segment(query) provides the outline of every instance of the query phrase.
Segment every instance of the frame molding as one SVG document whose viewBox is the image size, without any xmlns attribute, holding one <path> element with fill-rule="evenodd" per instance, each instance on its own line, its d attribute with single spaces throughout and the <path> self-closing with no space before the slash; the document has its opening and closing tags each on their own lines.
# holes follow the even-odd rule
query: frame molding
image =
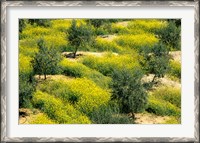
<svg viewBox="0 0 200 143">
<path fill-rule="evenodd" d="M 69 142 L 118 142 L 175 142 L 179 141 L 186 142 L 199 142 L 199 0 L 189 1 L 63 1 L 59 2 L 53 1 L 9 1 L 3 0 L 1 3 L 1 142 L 13 142 L 11 141 L 18 142 L 52 142 L 56 141 Z M 6 7 L 18 6 L 16 7 L 24 6 L 36 6 L 40 7 L 41 6 L 45 7 L 52 6 L 90 6 L 94 7 L 103 6 L 109 7 L 118 6 L 136 7 L 141 6 L 168 6 L 177 7 L 186 6 L 190 6 L 194 7 L 195 13 L 195 39 L 194 43 L 195 49 L 195 74 L 194 72 L 195 80 L 195 84 L 194 82 L 195 87 L 194 92 L 195 90 L 195 99 L 194 103 L 195 109 L 194 111 L 195 115 L 195 129 L 194 138 L 187 138 L 183 137 L 179 138 L 165 137 L 167 138 L 154 137 L 156 138 L 130 137 L 121 138 L 103 137 L 102 138 L 96 137 L 90 137 L 72 138 L 68 137 L 60 138 L 52 138 L 54 137 L 48 138 L 17 138 L 19 137 L 11 138 L 6 136 L 7 129 L 6 126 L 7 125 L 6 120 L 6 92 L 7 88 L 6 77 L 6 38 Z"/>
</svg>

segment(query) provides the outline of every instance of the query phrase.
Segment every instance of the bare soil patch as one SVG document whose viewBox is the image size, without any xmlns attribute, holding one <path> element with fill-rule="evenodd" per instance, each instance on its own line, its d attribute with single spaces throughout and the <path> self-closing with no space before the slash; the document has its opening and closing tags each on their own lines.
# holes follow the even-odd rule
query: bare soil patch
<svg viewBox="0 0 200 143">
<path fill-rule="evenodd" d="M 173 60 L 181 62 L 181 51 L 171 51 L 173 52 L 169 52 L 169 53 L 172 57 Z"/>
<path fill-rule="evenodd" d="M 135 123 L 140 124 L 163 124 L 168 120 L 171 118 L 167 116 L 157 116 L 153 114 L 147 113 L 139 113 L 135 115 L 136 118 Z"/>
<path fill-rule="evenodd" d="M 30 109 L 24 108 L 20 108 L 19 111 L 19 124 L 30 124 L 31 119 L 35 118 L 38 114 L 43 114 L 41 113 L 40 112 L 40 111 L 36 109 Z"/>
<path fill-rule="evenodd" d="M 63 75 L 47 75 L 46 78 L 46 80 L 67 80 L 65 81 L 69 80 L 72 80 L 74 78 L 72 77 L 71 77 Z M 40 82 L 44 81 L 44 77 L 42 74 L 39 79 L 39 75 L 35 75 L 35 79 L 39 82 Z"/>
<path fill-rule="evenodd" d="M 74 61 L 78 60 L 80 57 L 87 56 L 91 56 L 102 57 L 107 53 L 105 52 L 92 52 L 81 51 L 77 52 L 77 54 L 78 56 L 76 58 L 68 57 L 67 55 L 71 54 L 71 52 L 63 52 L 62 55 L 69 59 L 69 60 Z M 113 53 L 115 52 L 111 53 L 114 55 L 118 55 L 118 53 Z"/>
<path fill-rule="evenodd" d="M 128 21 L 122 21 L 124 22 L 119 22 L 115 24 L 118 25 L 126 27 L 128 26 Z"/>
</svg>

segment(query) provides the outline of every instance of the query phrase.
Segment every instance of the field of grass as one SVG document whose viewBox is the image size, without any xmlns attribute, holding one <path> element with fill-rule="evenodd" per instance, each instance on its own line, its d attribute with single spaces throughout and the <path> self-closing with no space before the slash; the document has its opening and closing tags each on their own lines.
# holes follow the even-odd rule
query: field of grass
<svg viewBox="0 0 200 143">
<path fill-rule="evenodd" d="M 181 85 L 181 66 L 180 57 L 172 57 L 173 52 L 180 52 L 180 47 L 176 47 L 180 41 L 167 41 L 163 37 L 170 32 L 165 30 L 172 25 L 171 35 L 176 33 L 180 27 L 176 25 L 170 20 L 148 19 L 137 20 L 107 19 L 92 20 L 86 19 L 70 19 L 38 20 L 20 19 L 19 48 L 19 123 L 34 124 L 181 124 L 181 86 L 172 86 L 171 81 L 177 85 Z M 25 113 L 30 110 L 32 114 Z M 22 120 L 26 118 L 26 123 Z"/>
</svg>

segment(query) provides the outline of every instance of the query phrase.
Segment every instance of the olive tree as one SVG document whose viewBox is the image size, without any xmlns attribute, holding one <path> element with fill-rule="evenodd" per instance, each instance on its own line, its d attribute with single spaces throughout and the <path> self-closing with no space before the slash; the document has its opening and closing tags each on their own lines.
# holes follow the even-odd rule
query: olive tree
<svg viewBox="0 0 200 143">
<path fill-rule="evenodd" d="M 122 113 L 130 113 L 132 114 L 132 118 L 135 119 L 135 113 L 141 112 L 142 111 L 146 108 L 147 102 L 147 95 L 146 91 L 143 86 L 141 82 L 141 79 L 143 75 L 142 71 L 138 69 L 139 70 L 129 70 L 125 68 L 121 68 L 123 69 L 115 70 L 113 71 L 112 78 L 113 79 L 112 86 L 112 100 L 116 100 L 118 103 Z"/>
<path fill-rule="evenodd" d="M 157 31 L 156 33 L 159 39 L 172 50 L 180 50 L 181 46 L 181 34 L 180 36 L 181 28 L 180 21 L 171 21 L 173 20 L 169 21 L 167 26 Z"/>
<path fill-rule="evenodd" d="M 87 26 L 83 24 L 82 23 L 79 27 L 77 24 L 75 19 L 74 21 L 73 19 L 71 27 L 68 30 L 68 39 L 69 43 L 73 48 L 74 49 L 73 53 L 73 57 L 76 58 L 76 54 L 78 50 L 79 49 L 84 46 L 89 45 L 90 45 L 93 40 L 92 31 L 91 27 Z"/>
<path fill-rule="evenodd" d="M 168 72 L 169 68 L 169 60 L 170 58 L 169 53 L 169 49 L 164 45 L 166 44 L 159 43 L 151 47 L 144 47 L 140 49 L 140 53 L 142 56 L 141 60 L 140 58 L 140 63 L 143 69 L 147 75 L 150 74 L 154 74 L 154 76 L 151 82 L 151 83 L 155 83 L 156 78 L 160 78 L 165 76 L 164 75 Z"/>
<path fill-rule="evenodd" d="M 53 47 L 49 48 L 46 45 L 44 41 L 42 39 L 38 41 L 38 44 L 39 50 L 35 55 L 32 62 L 33 67 L 35 74 L 39 74 L 39 76 L 43 74 L 44 75 L 44 79 L 46 79 L 46 75 L 49 74 L 54 74 L 59 73 L 60 70 L 59 63 L 61 59 L 60 53 L 57 52 Z"/>
</svg>

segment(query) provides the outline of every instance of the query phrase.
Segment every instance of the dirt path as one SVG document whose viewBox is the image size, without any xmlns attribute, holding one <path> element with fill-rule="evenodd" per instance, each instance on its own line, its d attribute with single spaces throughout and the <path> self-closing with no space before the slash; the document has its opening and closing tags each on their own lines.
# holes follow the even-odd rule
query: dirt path
<svg viewBox="0 0 200 143">
<path fill-rule="evenodd" d="M 103 57 L 107 52 L 92 52 L 81 51 L 77 52 L 77 54 L 78 55 L 75 59 L 73 58 L 67 58 L 71 61 L 76 61 L 80 58 L 78 57 L 89 56 Z M 63 52 L 62 55 L 64 56 L 66 56 L 72 53 L 70 52 Z M 114 55 L 118 55 L 118 53 L 113 53 L 115 52 L 111 53 Z"/>
<path fill-rule="evenodd" d="M 136 113 L 136 118 L 135 123 L 140 124 L 162 124 L 166 122 L 166 121 L 170 119 L 170 117 L 166 116 L 158 116 L 148 113 L 138 113 L 137 115 Z"/>
</svg>

